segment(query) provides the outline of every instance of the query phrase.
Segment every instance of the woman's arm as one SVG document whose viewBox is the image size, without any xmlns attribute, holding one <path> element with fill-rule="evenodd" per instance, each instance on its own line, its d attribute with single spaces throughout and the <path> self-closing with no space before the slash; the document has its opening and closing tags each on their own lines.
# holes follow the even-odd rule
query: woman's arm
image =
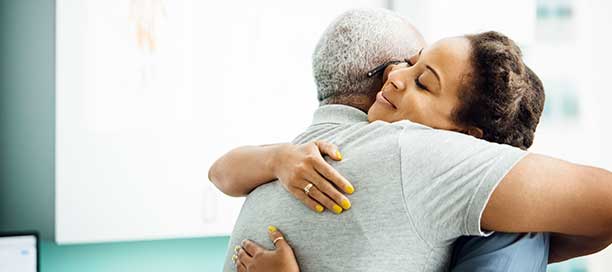
<svg viewBox="0 0 612 272">
<path fill-rule="evenodd" d="M 332 167 L 324 160 L 323 155 L 327 155 L 331 158 L 340 161 L 342 157 L 336 146 L 322 141 L 315 141 L 309 143 L 297 145 L 289 144 L 280 144 L 260 146 L 246 146 L 237 148 L 224 155 L 215 162 L 209 170 L 209 179 L 223 192 L 231 196 L 244 196 L 258 186 L 278 178 L 284 188 L 309 207 L 315 211 L 322 212 L 325 207 L 336 213 L 340 213 L 345 209 L 350 208 L 350 202 L 337 188 L 349 194 L 353 193 L 354 187 Z M 306 193 L 305 189 L 308 185 L 310 189 Z"/>
<path fill-rule="evenodd" d="M 503 179 L 493 193 L 482 215 L 481 226 L 485 229 L 506 232 L 547 232 L 563 234 L 552 237 L 551 242 L 551 261 L 559 261 L 596 252 L 607 247 L 612 241 L 612 173 L 603 169 L 579 165 L 540 155 L 530 154 L 520 161 Z"/>
<path fill-rule="evenodd" d="M 609 240 L 612 238 L 606 236 L 600 237 L 575 236 L 551 233 L 549 257 L 548 263 L 553 263 L 565 261 L 577 257 L 589 255 L 600 251 L 608 247 L 612 241 Z"/>
<path fill-rule="evenodd" d="M 214 163 L 209 170 L 208 175 L 209 180 L 220 190 L 224 193 L 231 196 L 244 196 L 258 186 L 276 179 L 274 166 L 278 165 L 278 158 L 283 148 L 285 148 L 290 144 L 271 144 L 273 145 L 253 146 L 243 146 L 234 149 L 225 154 L 216 161 Z"/>
</svg>

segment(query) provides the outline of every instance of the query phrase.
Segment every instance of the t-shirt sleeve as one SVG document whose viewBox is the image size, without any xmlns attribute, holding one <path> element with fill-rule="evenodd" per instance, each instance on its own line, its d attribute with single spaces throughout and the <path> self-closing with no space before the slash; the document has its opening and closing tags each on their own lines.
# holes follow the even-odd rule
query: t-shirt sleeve
<svg viewBox="0 0 612 272">
<path fill-rule="evenodd" d="M 399 138 L 401 154 L 401 175 L 405 206 L 411 219 L 422 237 L 430 241 L 450 241 L 462 235 L 487 236 L 489 233 L 481 229 L 480 222 L 483 211 L 493 191 L 503 178 L 528 152 L 508 145 L 492 143 L 459 133 L 420 127 L 414 128 L 410 127 L 404 129 Z"/>
</svg>

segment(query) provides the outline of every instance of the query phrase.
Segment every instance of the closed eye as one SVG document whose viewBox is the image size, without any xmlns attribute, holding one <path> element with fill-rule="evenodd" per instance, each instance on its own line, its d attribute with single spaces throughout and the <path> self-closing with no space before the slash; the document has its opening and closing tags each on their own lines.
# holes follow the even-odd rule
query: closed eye
<svg viewBox="0 0 612 272">
<path fill-rule="evenodd" d="M 428 91 L 427 87 L 421 83 L 418 79 L 417 77 L 415 80 L 415 83 L 417 87 L 426 91 Z"/>
</svg>

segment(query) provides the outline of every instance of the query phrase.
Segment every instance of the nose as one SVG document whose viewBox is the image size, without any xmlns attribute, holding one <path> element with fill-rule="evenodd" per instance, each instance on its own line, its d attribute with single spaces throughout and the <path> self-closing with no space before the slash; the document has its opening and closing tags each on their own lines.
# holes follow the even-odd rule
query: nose
<svg viewBox="0 0 612 272">
<path fill-rule="evenodd" d="M 405 89 L 405 85 L 401 75 L 406 69 L 394 69 L 389 72 L 387 80 L 395 89 L 399 91 L 403 91 Z"/>
</svg>

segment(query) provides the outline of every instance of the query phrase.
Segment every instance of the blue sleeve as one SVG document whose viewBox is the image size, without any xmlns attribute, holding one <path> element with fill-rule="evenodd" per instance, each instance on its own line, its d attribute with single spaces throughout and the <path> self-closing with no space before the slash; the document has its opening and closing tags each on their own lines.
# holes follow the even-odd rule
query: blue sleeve
<svg viewBox="0 0 612 272">
<path fill-rule="evenodd" d="M 475 272 L 504 271 L 508 272 L 537 271 L 545 272 L 548 261 L 550 239 L 548 233 L 495 233 L 488 237 L 464 236 L 456 240 L 449 271 L 456 272 Z"/>
</svg>

